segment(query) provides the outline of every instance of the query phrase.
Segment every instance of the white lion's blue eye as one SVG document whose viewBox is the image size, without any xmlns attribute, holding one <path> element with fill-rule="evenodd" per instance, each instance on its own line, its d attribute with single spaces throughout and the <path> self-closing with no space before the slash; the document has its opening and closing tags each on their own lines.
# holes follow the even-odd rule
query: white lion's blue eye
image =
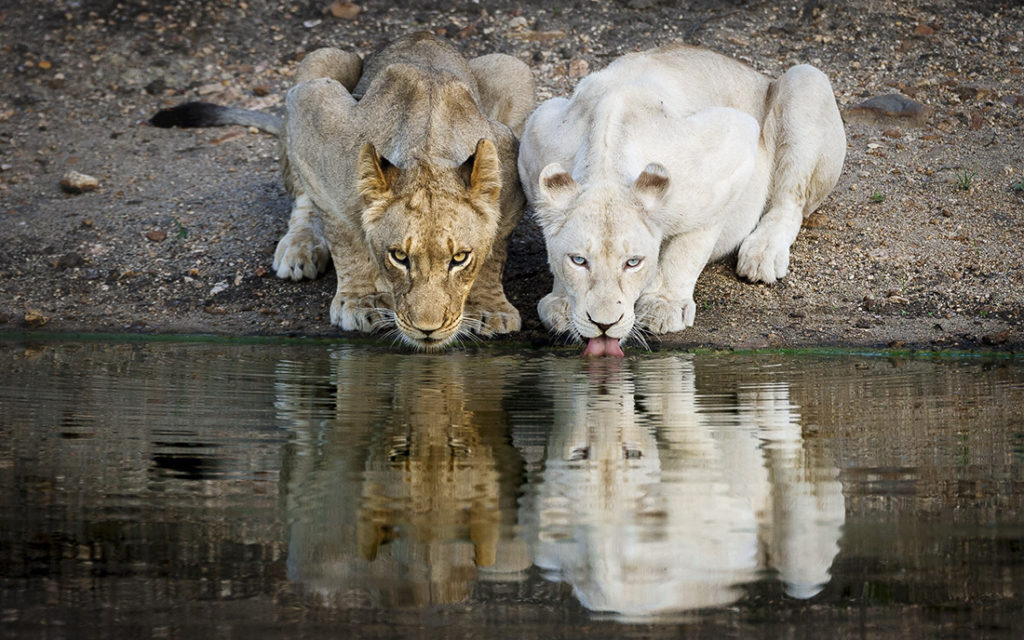
<svg viewBox="0 0 1024 640">
<path fill-rule="evenodd" d="M 575 265 L 580 266 L 584 266 L 588 263 L 585 257 L 578 255 L 570 255 L 569 258 L 571 262 Z"/>
<path fill-rule="evenodd" d="M 625 265 L 627 268 L 635 268 L 641 264 L 643 258 L 634 257 L 626 260 Z"/>
</svg>

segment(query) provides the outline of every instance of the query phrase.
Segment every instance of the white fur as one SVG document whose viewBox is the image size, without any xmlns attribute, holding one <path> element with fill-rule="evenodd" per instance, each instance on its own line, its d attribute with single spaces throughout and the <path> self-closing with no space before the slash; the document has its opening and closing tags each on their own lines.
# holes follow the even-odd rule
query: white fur
<svg viewBox="0 0 1024 640">
<path fill-rule="evenodd" d="M 787 383 L 737 384 L 725 405 L 730 411 L 704 411 L 692 359 L 677 357 L 643 359 L 634 370 L 595 366 L 582 375 L 565 377 L 563 368 L 545 382 L 553 397 L 554 421 L 537 481 L 530 483 L 521 502 L 520 520 L 536 562 L 550 577 L 567 581 L 585 608 L 639 620 L 700 608 L 728 606 L 743 595 L 742 586 L 775 569 L 789 596 L 810 599 L 828 583 L 845 519 L 845 501 L 835 465 L 818 449 L 803 440 L 799 409 L 792 401 Z"/>
<path fill-rule="evenodd" d="M 819 70 L 801 64 L 773 82 L 739 62 L 705 50 L 675 46 L 625 56 L 581 82 L 570 100 L 556 98 L 544 102 L 528 120 L 520 147 L 519 170 L 526 193 L 544 233 L 555 285 L 537 307 L 547 328 L 589 339 L 603 334 L 622 340 L 642 330 L 660 334 L 692 326 L 696 308 L 692 297 L 696 280 L 706 264 L 739 249 L 737 274 L 750 280 L 771 283 L 787 274 L 790 249 L 804 217 L 816 208 L 836 184 L 845 155 L 845 134 L 829 81 Z"/>
</svg>

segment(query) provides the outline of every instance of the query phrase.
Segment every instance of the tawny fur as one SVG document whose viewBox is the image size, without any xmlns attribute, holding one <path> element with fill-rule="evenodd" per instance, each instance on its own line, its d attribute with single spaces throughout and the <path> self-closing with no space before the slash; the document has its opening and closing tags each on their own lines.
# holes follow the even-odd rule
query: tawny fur
<svg viewBox="0 0 1024 640">
<path fill-rule="evenodd" d="M 273 265 L 279 278 L 316 278 L 332 258 L 338 278 L 329 321 L 345 330 L 371 331 L 394 324 L 399 338 L 426 350 L 439 348 L 469 330 L 486 335 L 519 330 L 521 317 L 504 295 L 501 280 L 508 236 L 520 217 L 524 201 L 516 170 L 517 139 L 533 103 L 533 83 L 529 68 L 513 57 L 497 54 L 465 61 L 449 44 L 427 33 L 405 36 L 363 63 L 356 55 L 333 49 L 314 50 L 299 66 L 296 86 L 288 92 L 282 138 L 283 174 L 295 201 L 288 231 L 278 244 Z"/>
</svg>

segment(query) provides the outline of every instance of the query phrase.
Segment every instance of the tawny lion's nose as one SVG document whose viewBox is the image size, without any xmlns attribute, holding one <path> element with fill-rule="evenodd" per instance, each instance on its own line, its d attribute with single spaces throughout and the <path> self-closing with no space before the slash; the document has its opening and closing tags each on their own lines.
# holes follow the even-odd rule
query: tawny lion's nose
<svg viewBox="0 0 1024 640">
<path fill-rule="evenodd" d="M 587 316 L 588 320 L 593 324 L 600 330 L 602 334 L 606 334 L 609 329 L 615 325 L 621 320 L 623 316 L 622 314 L 614 321 L 610 323 L 601 323 L 594 320 L 588 312 Z"/>
<path fill-rule="evenodd" d="M 416 330 L 423 334 L 424 337 L 428 337 L 434 332 L 440 329 L 440 325 L 432 328 L 427 328 L 413 325 Z"/>
</svg>

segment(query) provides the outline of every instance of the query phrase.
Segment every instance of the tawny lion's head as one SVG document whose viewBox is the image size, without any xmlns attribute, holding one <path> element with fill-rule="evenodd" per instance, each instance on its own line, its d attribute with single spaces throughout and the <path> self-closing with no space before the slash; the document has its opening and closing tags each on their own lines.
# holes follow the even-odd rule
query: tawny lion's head
<svg viewBox="0 0 1024 640">
<path fill-rule="evenodd" d="M 402 338 L 411 345 L 426 349 L 439 349 L 464 332 L 464 304 L 478 273 L 490 253 L 500 216 L 499 198 L 502 184 L 497 150 L 490 140 L 480 139 L 472 155 L 460 166 L 444 167 L 422 162 L 401 170 L 379 154 L 371 144 L 363 146 L 358 159 L 358 188 L 364 203 L 362 218 L 363 228 L 372 255 L 393 297 L 395 322 Z"/>
</svg>

